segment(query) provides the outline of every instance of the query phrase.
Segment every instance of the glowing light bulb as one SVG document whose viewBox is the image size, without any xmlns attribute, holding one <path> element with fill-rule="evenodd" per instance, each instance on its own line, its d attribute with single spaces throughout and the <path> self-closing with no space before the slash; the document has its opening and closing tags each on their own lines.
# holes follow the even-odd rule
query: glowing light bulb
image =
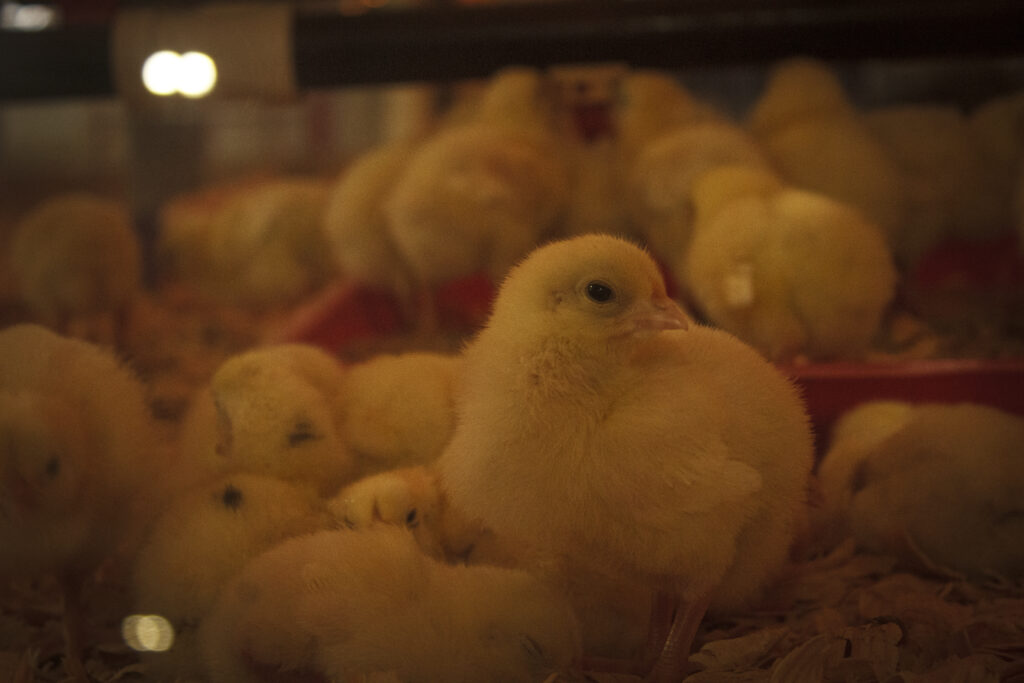
<svg viewBox="0 0 1024 683">
<path fill-rule="evenodd" d="M 199 52 L 187 52 L 178 60 L 178 77 L 177 90 L 186 97 L 197 98 L 207 95 L 215 86 L 217 78 L 217 70 L 214 61 L 206 54 Z"/>
<path fill-rule="evenodd" d="M 144 652 L 161 652 L 169 650 L 174 641 L 174 630 L 169 621 L 160 615 L 130 615 L 122 621 L 122 636 L 126 644 L 134 650 Z"/>
<path fill-rule="evenodd" d="M 150 55 L 143 64 L 142 73 L 143 83 L 149 92 L 161 96 L 173 95 L 178 90 L 178 78 L 177 74 L 180 57 L 178 53 L 167 50 L 162 50 Z"/>
</svg>

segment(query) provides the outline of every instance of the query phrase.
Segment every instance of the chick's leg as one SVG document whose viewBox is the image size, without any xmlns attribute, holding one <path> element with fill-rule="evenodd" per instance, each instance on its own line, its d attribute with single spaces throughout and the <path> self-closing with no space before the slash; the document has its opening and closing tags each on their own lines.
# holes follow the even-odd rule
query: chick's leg
<svg viewBox="0 0 1024 683">
<path fill-rule="evenodd" d="M 660 655 L 645 679 L 645 683 L 678 683 L 684 679 L 689 672 L 688 657 L 698 628 L 710 603 L 710 596 L 687 602 L 679 602 Z"/>
<path fill-rule="evenodd" d="M 70 679 L 76 683 L 89 683 L 90 679 L 87 673 L 82 659 L 83 655 L 84 608 L 79 583 L 75 578 L 63 577 L 60 582 L 62 605 L 62 623 L 65 649 L 64 668 Z"/>
</svg>

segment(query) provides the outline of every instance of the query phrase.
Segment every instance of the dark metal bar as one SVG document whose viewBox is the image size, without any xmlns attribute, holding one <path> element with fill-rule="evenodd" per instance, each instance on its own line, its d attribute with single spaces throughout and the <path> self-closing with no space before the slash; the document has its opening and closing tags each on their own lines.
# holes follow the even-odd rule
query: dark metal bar
<svg viewBox="0 0 1024 683">
<path fill-rule="evenodd" d="M 354 17 L 331 13 L 298 12 L 294 21 L 296 78 L 300 88 L 322 88 L 358 84 L 482 77 L 507 64 L 542 66 L 558 63 L 620 61 L 639 67 L 679 68 L 697 65 L 761 63 L 799 53 L 829 59 L 945 57 L 993 57 L 1024 54 L 1024 2 L 1017 0 L 730 0 L 570 0 L 561 2 L 376 11 Z M 115 94 L 109 60 L 109 36 L 107 27 L 81 27 L 34 33 L 0 32 L 0 99 Z"/>
</svg>

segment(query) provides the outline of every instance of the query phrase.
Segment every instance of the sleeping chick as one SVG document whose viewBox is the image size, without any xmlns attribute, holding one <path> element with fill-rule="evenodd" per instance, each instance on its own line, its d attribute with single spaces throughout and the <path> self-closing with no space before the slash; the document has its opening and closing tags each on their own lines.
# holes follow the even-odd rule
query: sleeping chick
<svg viewBox="0 0 1024 683">
<path fill-rule="evenodd" d="M 139 614 L 160 615 L 174 628 L 174 641 L 169 651 L 147 653 L 142 657 L 149 673 L 165 681 L 201 675 L 202 669 L 196 639 L 196 630 L 224 586 L 252 558 L 288 538 L 329 527 L 328 517 L 317 500 L 302 490 L 275 478 L 249 474 L 232 474 L 202 484 L 177 497 L 156 520 L 135 561 L 132 585 L 134 610 Z"/>
<path fill-rule="evenodd" d="M 365 529 L 380 523 L 408 528 L 423 551 L 432 556 L 440 558 L 444 555 L 442 522 L 443 502 L 435 473 L 421 466 L 395 469 L 364 477 L 348 485 L 328 502 L 328 510 L 338 524 L 351 529 Z"/>
<path fill-rule="evenodd" d="M 458 356 L 427 352 L 408 352 L 399 354 L 380 354 L 348 367 L 342 380 L 338 408 L 342 420 L 341 427 L 349 448 L 356 459 L 360 473 L 367 474 L 404 466 L 426 464 L 434 461 L 448 441 L 454 428 L 454 392 L 461 361 Z"/>
<path fill-rule="evenodd" d="M 630 169 L 627 181 L 629 204 L 632 218 L 652 254 L 662 262 L 674 266 L 684 259 L 693 232 L 694 212 L 692 189 L 698 177 L 714 167 L 727 164 L 743 164 L 768 169 L 768 162 L 753 140 L 742 128 L 724 120 L 696 123 L 676 129 L 656 138 L 642 149 Z"/>
<path fill-rule="evenodd" d="M 140 539 L 145 526 L 177 488 L 187 482 L 188 472 L 175 465 L 168 448 L 163 448 L 140 381 L 112 352 L 82 340 L 63 337 L 40 325 L 22 324 L 0 330 L 0 521 L 0 576 L 56 576 L 62 590 L 67 647 L 66 669 L 81 679 L 80 632 L 85 614 L 78 598 L 101 564 L 109 577 L 116 577 Z"/>
<path fill-rule="evenodd" d="M 865 353 L 895 292 L 897 273 L 882 232 L 853 209 L 823 195 L 787 186 L 768 171 L 747 166 L 722 166 L 701 176 L 694 191 L 696 227 L 680 276 L 697 307 L 712 321 L 762 351 L 772 360 L 788 361 L 802 355 L 818 359 L 851 358 Z"/>
<path fill-rule="evenodd" d="M 336 405 L 343 372 L 337 361 L 326 352 L 304 344 L 279 344 L 246 351 L 229 358 L 218 367 L 208 386 L 197 393 L 183 420 L 179 440 L 181 455 L 205 472 L 245 471 L 270 475 L 310 487 L 323 495 L 332 495 L 354 476 L 354 463 L 341 433 Z"/>
<path fill-rule="evenodd" d="M 466 347 L 455 435 L 438 463 L 443 489 L 453 507 L 504 536 L 521 539 L 572 564 L 627 582 L 637 582 L 682 602 L 664 652 L 650 679 L 679 681 L 696 627 L 709 604 L 716 610 L 735 609 L 752 601 L 787 560 L 788 548 L 806 513 L 805 500 L 813 454 L 808 418 L 795 388 L 754 350 L 725 332 L 693 324 L 667 295 L 659 270 L 648 254 L 624 240 L 596 235 L 552 243 L 533 252 L 504 281 L 487 327 Z"/>
<path fill-rule="evenodd" d="M 829 507 L 844 517 L 857 543 L 868 550 L 893 554 L 918 567 L 980 579 L 994 575 L 1015 580 L 1024 574 L 1024 418 L 982 404 L 924 404 L 916 404 L 894 424 L 883 425 L 880 437 L 848 443 L 840 431 L 823 460 L 820 475 L 823 491 L 830 493 L 838 500 L 825 499 Z"/>
<path fill-rule="evenodd" d="M 908 199 L 911 209 L 908 213 L 904 241 L 905 249 L 914 257 L 943 239 L 957 237 L 978 240 L 992 237 L 1007 230 L 1008 206 L 997 190 L 983 156 L 972 134 L 966 117 L 956 107 L 936 105 L 906 105 L 886 107 L 867 112 L 863 119 L 907 176 Z"/>
<path fill-rule="evenodd" d="M 225 683 L 266 681 L 265 673 L 335 681 L 362 680 L 364 676 L 389 675 L 405 683 L 541 683 L 554 673 L 568 670 L 579 653 L 577 622 L 563 596 L 530 574 L 509 568 L 449 566 L 423 555 L 410 535 L 403 530 L 384 526 L 364 531 L 327 531 L 291 539 L 253 560 L 226 589 L 201 629 L 200 640 L 210 679 Z"/>
<path fill-rule="evenodd" d="M 402 260 L 410 267 L 418 288 L 428 299 L 439 285 L 482 272 L 496 281 L 553 228 L 565 208 L 569 190 L 568 171 L 549 117 L 539 113 L 549 106 L 545 101 L 541 76 L 532 69 L 512 69 L 496 74 L 472 120 L 445 127 L 417 147 L 385 203 L 388 230 Z M 437 325 L 433 303 L 425 302 L 419 329 L 428 331 Z"/>
<path fill-rule="evenodd" d="M 902 258 L 905 249 L 903 229 L 907 216 L 907 192 L 903 174 L 847 98 L 842 85 L 833 71 L 825 63 L 810 59 L 794 58 L 778 63 L 749 117 L 749 128 L 783 178 L 796 186 L 817 192 L 855 207 L 883 230 L 892 249 Z"/>
<path fill-rule="evenodd" d="M 140 291 L 142 272 L 140 244 L 128 212 L 122 203 L 87 193 L 68 193 L 50 198 L 29 211 L 14 227 L 9 250 L 9 265 L 17 294 L 37 321 L 61 333 L 85 338 L 108 345 L 126 344 L 130 312 Z"/>
</svg>

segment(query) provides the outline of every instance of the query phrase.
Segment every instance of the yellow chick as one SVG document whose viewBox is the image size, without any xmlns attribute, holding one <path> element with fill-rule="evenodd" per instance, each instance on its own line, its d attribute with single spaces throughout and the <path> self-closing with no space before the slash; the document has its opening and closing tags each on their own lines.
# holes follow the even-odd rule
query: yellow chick
<svg viewBox="0 0 1024 683">
<path fill-rule="evenodd" d="M 250 474 L 231 474 L 199 485 L 177 497 L 155 521 L 135 561 L 132 585 L 134 611 L 139 614 L 161 616 L 173 629 L 173 642 L 167 651 L 144 653 L 143 660 L 149 673 L 165 681 L 203 674 L 195 633 L 224 586 L 252 558 L 288 538 L 329 527 L 329 520 L 319 501 L 302 490 L 275 478 Z"/>
<path fill-rule="evenodd" d="M 441 493 L 434 472 L 422 466 L 395 469 L 364 477 L 348 485 L 328 502 L 328 510 L 338 524 L 351 529 L 365 529 L 380 523 L 394 525 L 409 529 L 424 552 L 439 558 L 444 555 L 442 517 L 444 511 Z"/>
<path fill-rule="evenodd" d="M 829 506 L 843 515 L 858 545 L 872 551 L 894 554 L 915 565 L 931 570 L 964 575 L 978 580 L 993 575 L 1013 579 L 1024 576 L 1024 464 L 1024 418 L 979 403 L 937 404 L 916 404 L 891 424 L 884 424 L 879 437 L 847 443 L 840 431 L 821 464 L 822 491 L 833 494 Z"/>
<path fill-rule="evenodd" d="M 82 337 L 109 345 L 125 343 L 131 310 L 140 291 L 142 274 L 141 249 L 131 218 L 125 206 L 120 202 L 84 192 L 57 195 L 37 205 L 14 226 L 9 249 L 9 265 L 18 297 L 38 321 L 61 333 Z"/>
<path fill-rule="evenodd" d="M 857 208 L 884 231 L 893 250 L 898 254 L 904 253 L 903 228 L 907 218 L 907 190 L 902 172 L 847 98 L 841 82 L 828 65 L 813 59 L 793 58 L 777 64 L 749 117 L 749 128 L 781 175 L 789 182 L 799 187 L 818 192 Z"/>
<path fill-rule="evenodd" d="M 391 192 L 384 207 L 390 235 L 402 259 L 411 269 L 418 288 L 427 298 L 441 284 L 482 272 L 496 282 L 519 259 L 554 228 L 568 201 L 569 173 L 552 126 L 539 124 L 551 118 L 532 114 L 545 108 L 542 77 L 532 69 L 498 73 L 471 121 L 445 127 L 419 145 Z M 421 330 L 437 326 L 432 302 L 424 303 Z"/>
<path fill-rule="evenodd" d="M 653 254 L 663 262 L 673 267 L 684 259 L 692 234 L 695 213 L 692 194 L 694 183 L 702 174 L 715 167 L 727 164 L 743 164 L 768 169 L 768 162 L 748 133 L 738 126 L 724 119 L 694 123 L 674 130 L 654 139 L 640 151 L 629 171 L 628 182 L 629 204 L 633 221 Z"/>
<path fill-rule="evenodd" d="M 430 352 L 408 352 L 397 354 L 380 354 L 348 366 L 342 380 L 338 405 L 344 437 L 362 475 L 404 466 L 428 464 L 437 458 L 454 430 L 454 394 L 461 362 L 459 356 Z"/>
<path fill-rule="evenodd" d="M 290 304 L 327 282 L 336 273 L 322 224 L 328 191 L 327 184 L 317 179 L 292 178 L 261 182 L 233 193 L 211 216 L 207 242 L 211 272 L 208 279 L 215 293 L 232 303 L 261 308 Z"/>
<path fill-rule="evenodd" d="M 680 276 L 696 304 L 711 321 L 764 352 L 771 360 L 791 360 L 799 354 L 824 359 L 857 357 L 866 351 L 895 292 L 897 272 L 882 232 L 853 208 L 817 193 L 790 187 L 766 170 L 745 166 L 722 166 L 702 176 L 695 187 L 696 227 Z"/>
<path fill-rule="evenodd" d="M 333 494 L 354 476 L 355 465 L 344 439 L 336 406 L 343 371 L 337 360 L 325 351 L 306 344 L 278 344 L 246 351 L 229 358 L 217 368 L 208 386 L 196 394 L 183 420 L 178 441 L 182 456 L 199 469 L 208 472 L 245 471 L 270 475 L 310 487 L 325 496 Z"/>
<path fill-rule="evenodd" d="M 438 463 L 442 486 L 453 508 L 507 537 L 518 538 L 569 563 L 630 583 L 640 583 L 685 604 L 679 609 L 664 653 L 650 680 L 680 680 L 695 630 L 709 604 L 718 610 L 734 609 L 754 599 L 787 560 L 788 547 L 802 521 L 813 451 L 808 419 L 795 387 L 753 349 L 723 331 L 695 325 L 666 294 L 661 274 L 647 253 L 622 239 L 593 235 L 552 243 L 536 250 L 510 273 L 500 289 L 489 323 L 466 348 L 455 435 Z"/>
<path fill-rule="evenodd" d="M 68 672 L 82 680 L 80 630 L 84 612 L 79 600 L 83 587 L 102 564 L 113 577 L 141 539 L 143 528 L 178 487 L 186 483 L 188 472 L 174 465 L 170 451 L 162 446 L 141 382 L 111 351 L 82 340 L 63 337 L 42 326 L 22 323 L 0 331 L 0 535 L 0 576 L 56 576 L 63 592 L 68 656 L 65 661 Z"/>
<path fill-rule="evenodd" d="M 965 116 L 956 107 L 937 105 L 906 105 L 880 108 L 866 113 L 863 119 L 907 176 L 910 207 L 905 228 L 904 247 L 913 257 L 947 237 L 985 239 L 1006 231 L 1008 223 L 1008 207 L 1004 197 L 999 194 Z"/>
<path fill-rule="evenodd" d="M 210 679 L 225 683 L 261 681 L 264 673 L 337 681 L 362 680 L 364 676 L 389 675 L 406 683 L 514 683 L 543 682 L 554 673 L 569 671 L 579 653 L 578 626 L 564 597 L 530 574 L 512 568 L 451 566 L 426 557 L 406 531 L 386 526 L 364 531 L 326 531 L 291 539 L 251 561 L 224 592 L 201 629 L 200 639 Z"/>
</svg>

